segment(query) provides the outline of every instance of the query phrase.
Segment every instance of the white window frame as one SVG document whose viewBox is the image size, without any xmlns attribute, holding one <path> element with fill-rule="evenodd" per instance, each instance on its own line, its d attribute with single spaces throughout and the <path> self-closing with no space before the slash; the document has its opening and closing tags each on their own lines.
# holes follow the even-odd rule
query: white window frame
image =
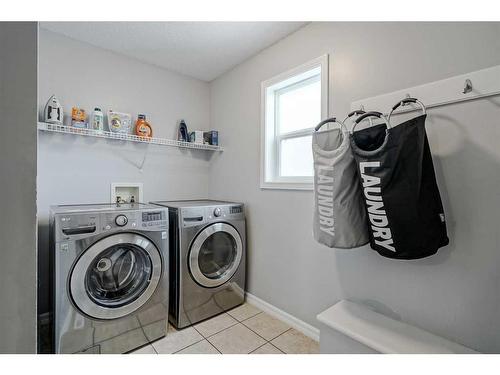
<svg viewBox="0 0 500 375">
<path fill-rule="evenodd" d="M 280 91 L 286 92 L 292 88 L 309 83 L 314 76 L 310 76 L 310 72 L 317 68 L 321 68 L 321 118 L 324 119 L 328 117 L 328 55 L 326 54 L 261 83 L 261 162 L 260 185 L 261 189 L 278 189 L 313 190 L 313 176 L 292 176 L 288 177 L 280 176 L 280 158 L 281 154 L 280 149 L 282 140 L 306 136 L 311 134 L 314 130 L 314 124 L 309 128 L 282 134 L 279 133 L 279 123 L 276 117 L 278 102 L 277 98 L 281 93 Z M 304 75 L 304 79 L 292 84 L 285 82 L 292 78 L 296 79 L 299 75 Z M 269 88 L 273 88 L 272 92 L 268 92 Z M 281 84 L 284 88 L 279 88 Z"/>
</svg>

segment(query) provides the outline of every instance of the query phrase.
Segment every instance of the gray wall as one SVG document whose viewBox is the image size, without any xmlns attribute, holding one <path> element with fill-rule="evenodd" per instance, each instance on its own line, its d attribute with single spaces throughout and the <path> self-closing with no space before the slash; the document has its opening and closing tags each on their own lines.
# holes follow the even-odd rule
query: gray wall
<svg viewBox="0 0 500 375">
<path fill-rule="evenodd" d="M 323 54 L 330 53 L 330 115 L 344 116 L 349 110 L 351 101 L 400 89 L 500 64 L 500 24 L 474 23 L 313 23 L 286 38 L 211 83 L 211 125 L 224 135 L 225 152 L 217 157 L 211 165 L 210 192 L 213 197 L 242 201 L 247 204 L 249 240 L 248 290 L 256 296 L 313 325 L 317 325 L 315 315 L 340 299 L 348 299 L 368 304 L 382 312 L 484 352 L 500 352 L 500 279 L 499 224 L 500 149 L 497 144 L 500 137 L 500 97 L 475 101 L 429 110 L 428 131 L 440 188 L 447 216 L 451 243 L 432 258 L 415 261 L 397 261 L 383 258 L 366 247 L 348 251 L 331 249 L 316 244 L 312 237 L 313 191 L 260 190 L 259 185 L 260 151 L 260 85 L 262 81 Z"/>
<path fill-rule="evenodd" d="M 40 280 L 39 313 L 48 311 L 48 214 L 50 205 L 59 204 L 109 202 L 111 182 L 142 182 L 144 186 L 144 200 L 177 199 L 206 197 L 208 193 L 208 177 L 211 153 L 197 150 L 185 150 L 161 146 L 128 143 L 117 141 L 56 134 L 39 133 L 38 168 L 39 262 Z M 145 113 L 153 128 L 155 137 L 176 138 L 177 124 L 180 119 L 185 119 L 190 129 L 209 129 L 209 84 L 184 76 L 126 57 L 41 29 L 39 51 L 39 110 L 43 111 L 47 99 L 54 93 L 61 100 L 66 116 L 65 122 L 69 125 L 71 106 L 78 105 L 89 111 L 99 105 L 104 112 L 110 109 L 132 113 L 134 121 L 138 113 Z"/>
<path fill-rule="evenodd" d="M 0 22 L 0 113 L 1 130 L 0 143 L 0 170 L 2 174 L 2 221 L 0 225 L 0 250 L 1 254 L 0 269 L 0 353 L 36 353 L 36 186 L 36 154 L 37 142 L 36 119 L 37 83 L 37 26 L 35 22 L 19 23 Z"/>
</svg>

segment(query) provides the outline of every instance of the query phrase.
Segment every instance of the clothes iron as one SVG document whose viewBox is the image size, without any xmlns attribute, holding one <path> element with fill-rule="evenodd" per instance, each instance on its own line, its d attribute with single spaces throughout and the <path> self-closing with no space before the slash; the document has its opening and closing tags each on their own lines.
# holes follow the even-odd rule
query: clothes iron
<svg viewBox="0 0 500 375">
<path fill-rule="evenodd" d="M 48 101 L 45 107 L 44 114 L 44 121 L 52 124 L 63 125 L 63 109 L 59 101 L 53 94 Z"/>
</svg>

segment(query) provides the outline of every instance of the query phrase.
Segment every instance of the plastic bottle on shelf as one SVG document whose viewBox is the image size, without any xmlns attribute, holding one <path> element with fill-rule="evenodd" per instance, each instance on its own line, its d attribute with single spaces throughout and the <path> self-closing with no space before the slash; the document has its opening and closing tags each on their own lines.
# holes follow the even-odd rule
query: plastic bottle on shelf
<svg viewBox="0 0 500 375">
<path fill-rule="evenodd" d="M 152 130 L 151 126 L 149 124 L 146 120 L 146 116 L 143 114 L 139 114 L 138 117 L 135 128 L 135 134 L 140 137 L 151 138 L 153 133 Z"/>
<path fill-rule="evenodd" d="M 104 117 L 103 113 L 100 108 L 96 107 L 95 107 L 93 112 L 92 115 L 90 125 L 90 129 L 100 132 L 103 132 L 104 128 Z"/>
<path fill-rule="evenodd" d="M 87 127 L 86 117 L 86 113 L 84 109 L 75 106 L 75 107 L 72 108 L 72 119 L 71 123 L 73 127 L 81 129 L 86 129 Z"/>
</svg>

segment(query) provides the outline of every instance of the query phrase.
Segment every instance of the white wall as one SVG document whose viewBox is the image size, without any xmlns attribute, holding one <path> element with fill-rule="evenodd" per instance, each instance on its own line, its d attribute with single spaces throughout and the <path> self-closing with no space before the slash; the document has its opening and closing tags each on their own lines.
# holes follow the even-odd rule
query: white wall
<svg viewBox="0 0 500 375">
<path fill-rule="evenodd" d="M 40 133 L 38 155 L 38 193 L 40 277 L 39 313 L 48 311 L 48 246 L 47 233 L 49 206 L 58 204 L 110 202 L 110 182 L 142 182 L 144 186 L 144 201 L 206 197 L 208 193 L 208 177 L 211 153 L 197 150 L 183 150 L 169 147 L 141 144 L 134 144 L 111 140 L 93 139 L 62 134 Z M 64 107 L 66 118 L 65 123 L 69 124 L 71 107 L 76 105 L 90 111 L 97 105 L 105 112 L 109 109 L 131 113 L 136 120 L 138 113 L 145 113 L 152 126 L 156 137 L 176 138 L 178 121 L 184 118 L 190 129 L 209 129 L 209 84 L 184 76 L 126 57 L 41 29 L 39 45 L 39 109 L 41 113 L 51 94 L 56 94 Z"/>
<path fill-rule="evenodd" d="M 2 133 L 0 137 L 0 159 L 2 206 L 2 218 L 0 226 L 0 353 L 35 353 L 37 340 L 36 297 L 36 156 L 37 138 L 36 125 L 37 77 L 37 24 L 33 22 L 0 22 L 0 45 L 2 49 L 0 56 L 0 117 Z"/>
<path fill-rule="evenodd" d="M 500 352 L 500 262 L 498 225 L 500 218 L 498 207 L 500 179 L 499 117 L 500 113 L 500 97 L 475 101 L 429 110 L 428 130 L 438 180 L 447 216 L 451 243 L 432 258 L 415 261 L 397 261 L 383 258 L 367 247 L 349 251 L 330 249 L 316 244 L 312 237 L 312 221 L 313 195 L 311 191 L 260 190 L 259 185 L 260 145 L 260 85 L 262 81 L 326 53 L 330 54 L 330 115 L 344 116 L 348 112 L 351 101 L 500 64 L 500 23 L 314 23 L 296 32 L 211 83 L 211 125 L 223 134 L 225 151 L 211 163 L 210 193 L 213 197 L 241 201 L 247 204 L 249 237 L 248 290 L 254 295 L 313 325 L 317 325 L 315 315 L 342 298 L 367 303 L 382 312 L 484 352 Z"/>
</svg>

